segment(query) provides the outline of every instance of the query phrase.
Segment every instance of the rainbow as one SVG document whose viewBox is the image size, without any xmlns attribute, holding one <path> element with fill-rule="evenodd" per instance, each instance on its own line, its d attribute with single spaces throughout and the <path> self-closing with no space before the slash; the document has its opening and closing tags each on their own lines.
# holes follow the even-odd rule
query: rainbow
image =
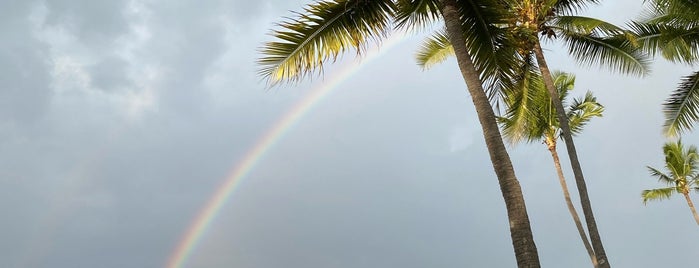
<svg viewBox="0 0 699 268">
<path fill-rule="evenodd" d="M 341 83 L 360 69 L 360 62 L 356 61 L 344 66 L 330 78 L 324 81 L 312 90 L 309 94 L 296 104 L 282 117 L 276 121 L 272 128 L 245 154 L 243 159 L 233 169 L 199 213 L 185 233 L 168 260 L 167 268 L 182 268 L 205 233 L 220 211 L 237 187 L 257 164 L 281 139 L 294 125 L 318 103 L 326 97 Z M 363 58 L 363 63 L 376 59 L 383 53 L 406 38 L 402 33 L 396 33 L 382 43 L 382 51 L 377 46 L 370 49 Z"/>
</svg>

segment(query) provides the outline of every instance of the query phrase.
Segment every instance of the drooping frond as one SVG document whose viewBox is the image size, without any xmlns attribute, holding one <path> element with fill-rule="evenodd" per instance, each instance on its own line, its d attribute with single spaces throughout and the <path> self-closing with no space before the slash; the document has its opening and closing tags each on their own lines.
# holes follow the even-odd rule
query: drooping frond
<svg viewBox="0 0 699 268">
<path fill-rule="evenodd" d="M 669 176 L 660 171 L 659 170 L 649 166 L 647 166 L 648 169 L 651 175 L 652 176 L 658 178 L 658 181 L 670 186 L 675 184 L 675 180 L 673 179 Z"/>
<path fill-rule="evenodd" d="M 454 55 L 454 50 L 450 43 L 446 34 L 443 30 L 435 33 L 430 37 L 426 39 L 416 53 L 416 57 L 418 65 L 424 69 L 428 69 L 435 65 L 444 61 L 449 57 Z"/>
<path fill-rule="evenodd" d="M 699 72 L 694 72 L 693 74 L 683 78 L 678 87 L 663 104 L 663 109 L 665 116 L 664 133 L 668 136 L 674 137 L 685 131 L 689 131 L 693 128 L 694 124 L 699 118 Z"/>
<path fill-rule="evenodd" d="M 580 33 L 572 31 L 567 31 L 563 34 L 563 38 L 568 47 L 568 52 L 577 60 L 583 64 L 588 65 L 598 64 L 611 70 L 623 73 L 634 74 L 642 76 L 647 74 L 649 69 L 649 61 L 645 53 L 631 42 L 626 35 L 617 35 L 609 37 L 601 37 L 590 34 Z"/>
<path fill-rule="evenodd" d="M 579 134 L 582 130 L 585 125 L 594 117 L 602 117 L 603 112 L 604 108 L 601 104 L 597 102 L 596 97 L 591 93 L 593 92 L 588 91 L 583 99 L 575 99 L 568 110 L 567 115 L 569 119 L 569 126 L 572 134 Z"/>
<path fill-rule="evenodd" d="M 673 62 L 682 62 L 690 64 L 695 63 L 699 60 L 699 27 L 691 28 L 681 28 L 666 24 L 650 23 L 633 22 L 628 25 L 637 36 L 636 40 L 644 51 L 650 55 L 654 55 L 658 53 L 664 58 Z"/>
<path fill-rule="evenodd" d="M 581 11 L 588 7 L 588 6 L 593 4 L 597 4 L 601 2 L 600 0 L 558 0 L 553 6 L 555 10 L 561 14 L 573 14 Z"/>
<path fill-rule="evenodd" d="M 283 81 L 296 81 L 322 68 L 323 64 L 330 60 L 336 60 L 338 55 L 351 49 L 361 53 L 369 40 L 378 41 L 387 35 L 391 28 L 391 21 L 395 7 L 392 1 L 378 0 L 374 1 L 358 0 L 325 0 L 306 6 L 303 13 L 294 13 L 297 18 L 290 18 L 279 24 L 280 30 L 275 30 L 272 34 L 276 40 L 267 43 L 260 49 L 263 56 L 257 63 L 262 66 L 258 73 L 267 79 L 269 83 L 273 84 Z"/>
<path fill-rule="evenodd" d="M 670 187 L 666 188 L 663 188 L 647 190 L 642 191 L 641 195 L 643 199 L 643 203 L 645 204 L 649 201 L 657 201 L 665 199 L 669 199 L 673 194 L 678 192 L 678 189 L 675 187 Z"/>
<path fill-rule="evenodd" d="M 396 15 L 395 19 L 397 28 L 424 28 L 428 26 L 432 23 L 440 19 L 438 0 L 396 0 Z"/>
<path fill-rule="evenodd" d="M 692 0 L 655 0 L 651 1 L 647 1 L 651 3 L 645 11 L 644 20 L 649 23 L 670 25 L 682 27 L 695 27 L 699 26 L 699 14 L 697 14 L 695 10 L 699 10 L 699 2 Z"/>
<path fill-rule="evenodd" d="M 626 31 L 622 28 L 599 19 L 580 16 L 558 16 L 552 21 L 556 28 L 559 28 L 566 32 L 574 32 L 580 34 L 591 34 L 595 36 L 609 36 L 622 34 Z"/>
<path fill-rule="evenodd" d="M 516 47 L 509 35 L 510 33 L 507 28 L 502 27 L 506 22 L 509 15 L 503 6 L 500 0 L 457 0 L 460 7 L 459 11 L 461 19 L 462 29 L 465 35 L 466 45 L 476 68 L 481 74 L 481 79 L 484 83 L 485 88 L 492 101 L 497 94 L 492 90 L 497 88 L 498 79 L 512 78 L 515 75 L 514 68 L 519 65 L 520 58 L 517 53 Z"/>
<path fill-rule="evenodd" d="M 543 129 L 539 123 L 540 119 L 538 110 L 542 108 L 538 96 L 545 92 L 541 76 L 532 58 L 527 58 L 523 63 L 515 80 L 507 83 L 508 87 L 503 88 L 504 102 L 506 105 L 505 117 L 498 118 L 502 128 L 503 136 L 512 144 L 516 144 L 524 140 L 529 142 L 541 139 L 542 135 Z"/>
</svg>

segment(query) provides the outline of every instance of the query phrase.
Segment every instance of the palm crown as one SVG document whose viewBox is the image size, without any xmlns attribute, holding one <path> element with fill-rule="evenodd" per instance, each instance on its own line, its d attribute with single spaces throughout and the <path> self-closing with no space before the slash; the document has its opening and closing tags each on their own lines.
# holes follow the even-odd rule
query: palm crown
<svg viewBox="0 0 699 268">
<path fill-rule="evenodd" d="M 699 225 L 699 216 L 689 195 L 690 191 L 695 191 L 699 192 L 699 154 L 695 145 L 685 149 L 681 141 L 667 143 L 664 145 L 663 150 L 665 157 L 665 165 L 666 169 L 670 173 L 665 173 L 655 168 L 648 166 L 649 171 L 652 176 L 658 179 L 658 181 L 667 185 L 669 187 L 645 190 L 641 194 L 644 204 L 650 201 L 668 199 L 675 194 L 680 194 L 684 196 L 697 224 Z"/>
<path fill-rule="evenodd" d="M 531 142 L 547 139 L 557 140 L 561 135 L 560 124 L 548 93 L 544 87 L 539 76 L 533 76 L 527 84 L 528 88 L 520 91 L 524 94 L 512 94 L 507 96 L 506 102 L 508 107 L 505 116 L 499 118 L 505 137 L 514 144 L 523 140 Z M 580 133 L 585 125 L 594 117 L 601 117 L 604 109 L 603 105 L 599 104 L 591 92 L 587 92 L 583 98 L 574 99 L 567 109 L 567 116 L 569 120 L 571 131 L 575 134 Z M 575 75 L 561 72 L 554 72 L 554 82 L 559 93 L 561 100 L 565 105 L 568 94 L 573 88 L 575 83 Z M 531 107 L 526 114 L 521 114 L 521 106 Z M 531 95 L 525 98 L 525 94 Z"/>
</svg>

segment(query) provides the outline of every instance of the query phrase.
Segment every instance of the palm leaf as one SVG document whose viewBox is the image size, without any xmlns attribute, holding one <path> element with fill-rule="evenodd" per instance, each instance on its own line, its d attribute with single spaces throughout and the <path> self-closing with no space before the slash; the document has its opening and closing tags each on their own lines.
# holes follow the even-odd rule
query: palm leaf
<svg viewBox="0 0 699 268">
<path fill-rule="evenodd" d="M 653 56 L 660 53 L 663 58 L 673 62 L 683 62 L 691 64 L 699 61 L 699 27 L 689 29 L 676 27 L 664 24 L 650 23 L 633 22 L 628 25 L 637 37 L 637 41 L 645 52 Z"/>
<path fill-rule="evenodd" d="M 509 35 L 508 29 L 502 27 L 506 22 L 509 17 L 500 0 L 457 0 L 460 7 L 462 30 L 465 34 L 466 44 L 476 69 L 481 73 L 481 77 L 485 88 L 492 102 L 497 93 L 494 89 L 498 88 L 497 84 L 499 79 L 506 79 L 514 77 L 516 74 L 515 70 L 519 63 L 520 57 L 517 57 L 516 47 Z"/>
<path fill-rule="evenodd" d="M 454 51 L 451 45 L 445 32 L 443 30 L 433 34 L 432 36 L 426 39 L 416 53 L 416 57 L 418 65 L 424 69 L 428 69 L 435 65 L 444 61 L 449 57 L 454 55 Z"/>
<path fill-rule="evenodd" d="M 596 97 L 593 96 L 592 92 L 588 91 L 583 99 L 575 99 L 571 105 L 567 113 L 567 117 L 569 118 L 569 126 L 572 134 L 579 134 L 582 130 L 585 125 L 594 117 L 602 117 L 603 112 L 604 108 L 601 104 L 597 102 Z"/>
<path fill-rule="evenodd" d="M 439 12 L 438 0 L 398 0 L 396 3 L 396 13 L 395 18 L 397 28 L 425 28 L 435 21 L 439 20 L 441 16 Z"/>
<path fill-rule="evenodd" d="M 572 14 L 581 11 L 587 7 L 592 4 L 597 4 L 601 2 L 600 0 L 558 0 L 553 6 L 553 8 L 562 14 Z"/>
<path fill-rule="evenodd" d="M 580 34 L 593 34 L 596 36 L 608 36 L 621 34 L 626 31 L 622 28 L 599 19 L 580 16 L 557 16 L 552 22 L 554 26 L 568 32 L 574 32 Z"/>
<path fill-rule="evenodd" d="M 537 123 L 539 114 L 536 110 L 541 108 L 541 103 L 537 101 L 537 96 L 540 96 L 544 90 L 543 82 L 536 66 L 533 58 L 527 58 L 523 63 L 519 70 L 519 74 L 514 81 L 504 84 L 508 87 L 503 88 L 504 92 L 506 108 L 505 116 L 500 121 L 503 135 L 512 145 L 524 140 L 529 142 L 541 139 L 543 130 L 537 128 L 541 125 Z"/>
<path fill-rule="evenodd" d="M 618 35 L 610 37 L 599 37 L 591 34 L 579 33 L 572 31 L 564 31 L 563 38 L 568 47 L 568 51 L 575 59 L 583 64 L 588 65 L 599 64 L 611 70 L 626 73 L 640 75 L 642 76 L 647 74 L 649 69 L 649 62 L 645 53 L 631 42 L 626 35 Z"/>
<path fill-rule="evenodd" d="M 305 76 L 322 69 L 323 64 L 329 60 L 335 61 L 339 54 L 351 49 L 355 50 L 361 54 L 368 40 L 378 41 L 386 36 L 391 28 L 390 23 L 395 7 L 392 1 L 334 0 L 327 0 L 308 5 L 303 13 L 294 13 L 297 18 L 290 18 L 279 24 L 280 30 L 275 30 L 272 34 L 277 40 L 266 43 L 261 49 L 263 56 L 257 62 L 262 66 L 258 73 L 266 78 L 270 84 L 274 84 L 283 81 L 297 81 Z"/>
<path fill-rule="evenodd" d="M 668 185 L 674 185 L 675 181 L 674 179 L 660 171 L 659 170 L 649 166 L 647 166 L 648 169 L 651 175 L 652 176 L 658 178 L 658 182 L 662 182 Z"/>
<path fill-rule="evenodd" d="M 691 130 L 694 124 L 699 118 L 699 72 L 694 72 L 693 74 L 683 78 L 678 87 L 663 104 L 663 109 L 665 117 L 664 131 L 666 135 L 673 137 L 678 136 L 681 132 Z"/>
<path fill-rule="evenodd" d="M 643 199 L 643 203 L 646 204 L 648 200 L 649 201 L 657 201 L 665 199 L 669 199 L 672 195 L 678 191 L 676 187 L 670 187 L 668 188 L 663 188 L 647 190 L 642 191 L 641 195 Z"/>
</svg>

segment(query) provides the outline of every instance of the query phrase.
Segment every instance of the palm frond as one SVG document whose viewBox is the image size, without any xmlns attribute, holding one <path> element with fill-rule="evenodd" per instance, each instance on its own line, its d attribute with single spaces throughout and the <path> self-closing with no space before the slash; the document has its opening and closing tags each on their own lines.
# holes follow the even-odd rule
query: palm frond
<svg viewBox="0 0 699 268">
<path fill-rule="evenodd" d="M 663 104 L 663 109 L 665 116 L 664 133 L 668 136 L 674 137 L 685 131 L 689 131 L 693 128 L 694 124 L 699 118 L 699 72 L 694 72 L 693 74 L 683 78 L 678 87 Z"/>
<path fill-rule="evenodd" d="M 444 61 L 449 57 L 454 55 L 454 51 L 451 45 L 445 32 L 444 31 L 440 31 L 435 33 L 430 37 L 426 39 L 416 53 L 416 57 L 418 65 L 424 69 L 428 69 L 435 65 Z"/>
<path fill-rule="evenodd" d="M 439 11 L 438 1 L 434 0 L 398 0 L 396 3 L 396 12 L 395 19 L 397 28 L 424 28 L 436 21 L 439 20 L 441 15 Z"/>
<path fill-rule="evenodd" d="M 637 37 L 636 40 L 645 52 L 653 56 L 660 53 L 663 58 L 673 62 L 684 62 L 689 64 L 696 63 L 699 59 L 699 27 L 693 28 L 680 28 L 665 24 L 633 22 L 628 24 Z"/>
<path fill-rule="evenodd" d="M 665 161 L 666 167 L 670 172 L 676 183 L 686 184 L 687 178 L 695 177 L 699 168 L 699 154 L 697 154 L 697 147 L 695 146 L 684 147 L 681 140 L 674 142 L 668 142 L 663 146 L 663 150 L 665 157 Z"/>
<path fill-rule="evenodd" d="M 567 115 L 569 119 L 569 123 L 570 129 L 572 134 L 579 134 L 582 130 L 585 125 L 594 117 L 602 117 L 604 110 L 604 106 L 597 102 L 597 100 L 592 93 L 593 92 L 588 91 L 583 99 L 575 99 L 568 110 Z"/>
<path fill-rule="evenodd" d="M 674 179 L 660 171 L 659 170 L 649 166 L 647 166 L 648 169 L 651 175 L 652 176 L 657 178 L 659 182 L 665 183 L 667 185 L 674 185 L 675 181 Z"/>
<path fill-rule="evenodd" d="M 553 6 L 553 8 L 562 14 L 571 14 L 579 12 L 586 8 L 590 5 L 597 4 L 601 2 L 600 0 L 558 0 Z"/>
<path fill-rule="evenodd" d="M 692 0 L 655 0 L 650 2 L 649 8 L 644 12 L 645 21 L 651 23 L 665 24 L 683 27 L 695 27 L 699 26 L 699 16 L 696 12 L 699 8 L 699 2 Z"/>
<path fill-rule="evenodd" d="M 649 61 L 646 54 L 631 42 L 626 35 L 617 35 L 609 37 L 599 37 L 592 34 L 579 33 L 572 31 L 564 31 L 563 38 L 568 47 L 569 54 L 584 65 L 588 65 L 598 64 L 611 70 L 623 73 L 633 74 L 642 76 L 647 74 L 649 69 Z"/>
<path fill-rule="evenodd" d="M 580 16 L 557 16 L 553 21 L 553 25 L 557 28 L 559 28 L 566 32 L 574 32 L 580 34 L 584 34 L 598 36 L 611 36 L 621 34 L 623 34 L 626 30 L 611 23 L 599 19 Z"/>
<path fill-rule="evenodd" d="M 330 60 L 335 61 L 340 54 L 354 48 L 360 55 L 369 40 L 379 41 L 387 35 L 391 28 L 391 21 L 395 7 L 393 1 L 335 0 L 318 1 L 304 8 L 304 13 L 294 13 L 297 18 L 289 18 L 279 24 L 280 30 L 275 30 L 272 34 L 277 40 L 265 43 L 261 50 L 262 56 L 257 62 L 261 67 L 259 74 L 267 79 L 268 83 L 273 84 L 283 81 L 297 81 L 304 77 L 322 69 L 323 64 Z"/>
<path fill-rule="evenodd" d="M 525 140 L 529 142 L 541 139 L 543 130 L 540 128 L 541 124 L 537 124 L 539 114 L 535 111 L 542 108 L 541 103 L 537 102 L 537 96 L 542 94 L 544 90 L 543 82 L 536 66 L 533 58 L 528 58 L 519 69 L 519 74 L 514 80 L 507 83 L 503 93 L 506 106 L 505 117 L 500 120 L 503 135 L 511 144 L 515 144 Z"/>
<path fill-rule="evenodd" d="M 514 70 L 519 64 L 519 60 L 515 45 L 510 37 L 508 29 L 501 27 L 509 17 L 500 0 L 457 0 L 460 7 L 460 13 L 462 30 L 465 34 L 466 43 L 476 69 L 481 73 L 481 77 L 485 88 L 492 101 L 497 94 L 494 90 L 499 79 L 512 78 L 515 74 Z"/>
<path fill-rule="evenodd" d="M 665 199 L 669 199 L 672 195 L 678 191 L 676 187 L 669 187 L 667 188 L 663 188 L 647 190 L 642 191 L 641 195 L 643 199 L 643 203 L 645 204 L 649 201 L 657 201 Z"/>
</svg>

